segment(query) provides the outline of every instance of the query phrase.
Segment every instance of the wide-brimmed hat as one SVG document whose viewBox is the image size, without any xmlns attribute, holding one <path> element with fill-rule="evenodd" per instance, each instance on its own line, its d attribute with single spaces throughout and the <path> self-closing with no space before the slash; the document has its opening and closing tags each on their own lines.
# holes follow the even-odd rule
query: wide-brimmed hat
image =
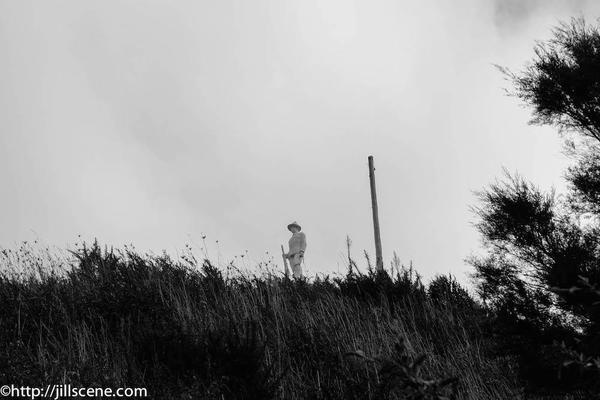
<svg viewBox="0 0 600 400">
<path fill-rule="evenodd" d="M 297 227 L 300 231 L 301 230 L 301 226 L 295 221 L 291 223 L 287 226 L 287 229 L 291 231 L 292 226 L 293 227 Z"/>
</svg>

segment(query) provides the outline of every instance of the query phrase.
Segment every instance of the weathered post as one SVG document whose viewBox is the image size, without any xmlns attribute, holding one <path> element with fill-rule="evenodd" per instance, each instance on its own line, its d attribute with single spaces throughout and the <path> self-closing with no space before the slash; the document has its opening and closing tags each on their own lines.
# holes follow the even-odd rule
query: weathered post
<svg viewBox="0 0 600 400">
<path fill-rule="evenodd" d="M 381 244 L 380 229 L 378 213 L 377 196 L 376 192 L 375 173 L 374 163 L 373 156 L 368 157 L 371 198 L 373 216 L 374 234 L 376 254 L 376 267 L 377 271 L 383 271 L 382 247 Z"/>
</svg>

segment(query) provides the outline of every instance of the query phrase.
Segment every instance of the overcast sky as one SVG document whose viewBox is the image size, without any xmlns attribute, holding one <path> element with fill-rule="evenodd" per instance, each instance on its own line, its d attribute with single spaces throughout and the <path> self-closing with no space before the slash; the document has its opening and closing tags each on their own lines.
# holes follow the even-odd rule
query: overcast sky
<svg viewBox="0 0 600 400">
<path fill-rule="evenodd" d="M 60 247 L 73 246 L 79 236 L 118 246 L 129 242 L 143 250 L 176 252 L 187 243 L 200 248 L 204 233 L 210 256 L 223 262 L 248 251 L 247 266 L 272 256 L 280 263 L 279 246 L 288 241 L 287 223 L 297 219 L 308 238 L 306 265 L 311 272 L 344 271 L 345 235 L 352 237 L 354 255 L 359 259 L 363 249 L 373 252 L 367 156 L 375 156 L 384 258 L 387 264 L 394 249 L 404 263 L 411 260 L 424 276 L 450 272 L 463 279 L 470 270 L 463 260 L 481 247 L 468 206 L 477 204 L 473 193 L 502 175 L 502 167 L 518 172 L 545 188 L 560 187 L 566 160 L 561 154 L 561 141 L 552 129 L 528 126 L 529 111 L 502 92 L 508 85 L 492 64 L 519 69 L 531 58 L 535 40 L 548 38 L 556 22 L 583 15 L 592 23 L 600 13 L 599 2 L 533 0 L 387 1 L 376 0 L 228 1 L 0 1 L 0 246 L 10 247 L 23 240 L 37 239 Z"/>
</svg>

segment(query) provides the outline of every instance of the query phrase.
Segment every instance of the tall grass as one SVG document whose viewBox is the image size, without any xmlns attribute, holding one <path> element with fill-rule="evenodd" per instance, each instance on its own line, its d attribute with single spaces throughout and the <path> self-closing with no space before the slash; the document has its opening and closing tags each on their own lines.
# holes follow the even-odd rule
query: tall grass
<svg viewBox="0 0 600 400">
<path fill-rule="evenodd" d="M 199 263 L 192 257 L 173 260 L 167 256 L 143 256 L 128 248 L 121 251 L 103 250 L 97 244 L 74 251 L 72 259 L 39 256 L 27 250 L 0 253 L 0 382 L 26 385 L 69 383 L 83 386 L 146 387 L 153 398 L 262 399 L 506 399 L 519 397 L 512 360 L 490 354 L 484 312 L 452 278 L 440 277 L 426 288 L 412 270 L 401 269 L 393 276 L 383 273 L 358 274 L 355 267 L 346 277 L 294 281 L 270 274 L 226 276 L 208 261 Z"/>
</svg>

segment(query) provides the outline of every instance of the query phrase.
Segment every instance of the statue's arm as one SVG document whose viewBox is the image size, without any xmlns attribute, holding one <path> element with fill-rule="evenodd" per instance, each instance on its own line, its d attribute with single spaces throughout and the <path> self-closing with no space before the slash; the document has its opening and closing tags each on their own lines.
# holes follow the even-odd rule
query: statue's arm
<svg viewBox="0 0 600 400">
<path fill-rule="evenodd" d="M 307 246 L 306 236 L 303 232 L 302 234 L 301 249 L 303 253 L 305 251 Z"/>
</svg>

